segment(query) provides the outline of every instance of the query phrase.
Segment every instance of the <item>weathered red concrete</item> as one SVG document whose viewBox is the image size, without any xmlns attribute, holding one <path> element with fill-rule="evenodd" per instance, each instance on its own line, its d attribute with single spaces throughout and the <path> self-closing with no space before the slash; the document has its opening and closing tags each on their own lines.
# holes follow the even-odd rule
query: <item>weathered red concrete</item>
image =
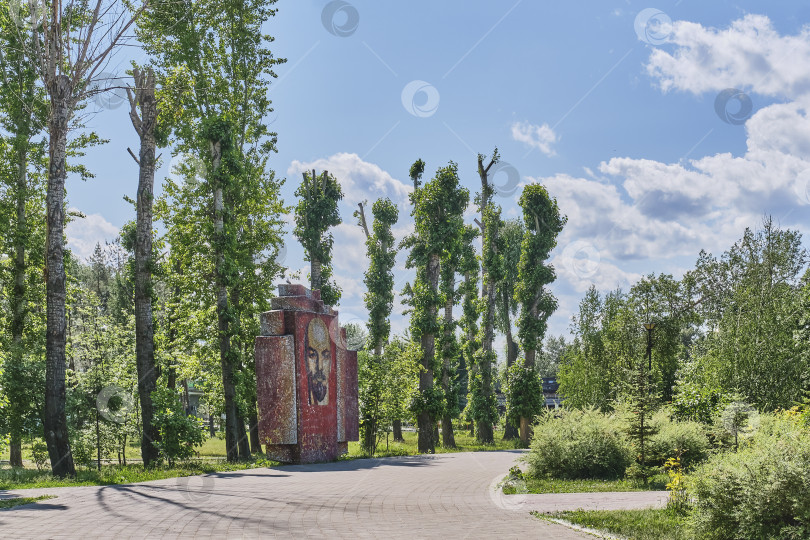
<svg viewBox="0 0 810 540">
<path fill-rule="evenodd" d="M 311 292 L 301 285 L 286 284 L 278 287 L 281 296 L 272 300 L 273 311 L 262 314 L 260 321 L 262 334 L 256 341 L 256 363 L 260 437 L 271 458 L 285 462 L 308 463 L 334 460 L 347 451 L 347 441 L 358 441 L 359 431 L 357 363 L 357 352 L 346 350 L 345 330 L 339 326 L 337 312 L 320 302 L 320 291 Z"/>
<path fill-rule="evenodd" d="M 264 445 L 296 444 L 298 440 L 297 423 L 296 374 L 293 336 L 260 336 L 256 338 L 255 347 L 257 386 L 257 394 L 262 413 L 259 417 L 260 440 Z M 272 411 L 269 415 L 266 411 Z"/>
</svg>

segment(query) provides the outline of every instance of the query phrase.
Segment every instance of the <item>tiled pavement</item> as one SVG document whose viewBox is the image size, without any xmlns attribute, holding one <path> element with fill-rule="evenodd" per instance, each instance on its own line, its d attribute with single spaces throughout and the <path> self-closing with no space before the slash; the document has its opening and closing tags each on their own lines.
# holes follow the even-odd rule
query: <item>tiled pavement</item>
<svg viewBox="0 0 810 540">
<path fill-rule="evenodd" d="M 547 495 L 505 498 L 492 488 L 495 482 L 507 472 L 521 453 L 505 451 L 357 460 L 334 463 L 259 469 L 125 485 L 66 488 L 47 488 L 0 493 L 0 497 L 51 494 L 57 498 L 0 512 L 0 538 L 168 538 L 213 537 L 252 538 L 257 537 L 386 538 L 593 538 L 573 530 L 533 518 L 529 513 L 536 506 L 530 499 Z"/>
</svg>

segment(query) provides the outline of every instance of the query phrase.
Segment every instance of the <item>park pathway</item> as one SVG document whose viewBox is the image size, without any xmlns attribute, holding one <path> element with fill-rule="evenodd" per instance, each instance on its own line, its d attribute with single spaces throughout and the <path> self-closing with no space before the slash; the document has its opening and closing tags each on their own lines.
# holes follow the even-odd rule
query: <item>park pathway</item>
<svg viewBox="0 0 810 540">
<path fill-rule="evenodd" d="M 35 489 L 0 493 L 0 497 L 52 494 L 57 498 L 0 512 L 0 538 L 190 538 L 194 537 L 229 538 L 284 537 L 289 538 L 493 538 L 594 538 L 585 534 L 531 517 L 532 504 L 527 499 L 503 498 L 493 487 L 521 454 L 516 451 L 504 451 L 356 460 L 333 463 L 257 469 L 126 485 Z"/>
</svg>

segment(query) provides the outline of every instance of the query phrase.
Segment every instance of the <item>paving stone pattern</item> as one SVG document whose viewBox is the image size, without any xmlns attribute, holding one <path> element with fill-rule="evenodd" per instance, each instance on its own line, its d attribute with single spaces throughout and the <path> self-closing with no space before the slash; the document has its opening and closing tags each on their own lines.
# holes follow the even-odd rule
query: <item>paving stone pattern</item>
<svg viewBox="0 0 810 540">
<path fill-rule="evenodd" d="M 155 481 L 129 485 L 52 488 L 0 492 L 0 498 L 53 494 L 57 498 L 0 512 L 0 538 L 243 538 L 274 537 L 297 538 L 500 538 L 590 538 L 594 537 L 531 517 L 532 498 L 549 496 L 503 496 L 493 487 L 521 455 L 518 451 L 504 451 L 356 460 L 333 463 L 287 466 Z M 577 499 L 569 497 L 569 503 L 577 507 Z"/>
</svg>

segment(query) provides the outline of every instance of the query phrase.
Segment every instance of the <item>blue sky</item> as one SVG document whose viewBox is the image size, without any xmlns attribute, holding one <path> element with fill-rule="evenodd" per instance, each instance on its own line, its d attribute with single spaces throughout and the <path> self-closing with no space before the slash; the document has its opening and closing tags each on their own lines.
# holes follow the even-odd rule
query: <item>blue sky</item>
<svg viewBox="0 0 810 540">
<path fill-rule="evenodd" d="M 463 183 L 473 192 L 480 190 L 475 156 L 498 147 L 505 165 L 495 178 L 504 217 L 518 217 L 515 188 L 530 182 L 544 182 L 570 220 L 551 259 L 559 277 L 553 288 L 561 307 L 550 319 L 550 332 L 567 334 L 570 320 L 585 289 L 593 282 L 603 291 L 633 283 L 642 273 L 667 272 L 678 276 L 692 266 L 700 249 L 721 253 L 749 227 L 757 226 L 764 214 L 771 214 L 784 226 L 806 231 L 810 189 L 810 25 L 810 5 L 797 1 L 770 2 L 547 2 L 533 0 L 412 2 L 279 0 L 279 14 L 266 28 L 276 38 L 273 53 L 287 59 L 270 91 L 276 110 L 271 121 L 279 136 L 278 153 L 269 161 L 279 177 L 286 177 L 285 201 L 292 205 L 301 170 L 327 168 L 344 184 L 343 224 L 335 230 L 335 274 L 345 293 L 341 306 L 344 322 L 366 319 L 362 301 L 365 254 L 362 234 L 351 215 L 358 201 L 387 196 L 402 206 L 396 235 L 400 238 L 412 229 L 407 202 L 409 165 L 419 157 L 427 162 L 426 177 L 451 160 L 458 163 Z M 138 145 L 124 107 L 113 101 L 100 104 L 90 124 L 111 143 L 88 153 L 87 162 L 98 177 L 86 183 L 68 180 L 68 203 L 88 216 L 68 226 L 69 244 L 81 255 L 88 254 L 95 242 L 114 237 L 121 224 L 135 216 L 122 196 L 134 196 L 138 172 L 125 147 Z M 290 234 L 285 262 L 292 270 L 304 267 L 301 249 Z M 397 270 L 397 289 L 414 275 L 404 269 L 404 253 Z M 171 152 L 165 148 L 159 179 L 169 175 Z M 395 314 L 393 328 L 400 332 L 408 321 Z M 750 114 L 739 107 L 750 101 Z"/>
</svg>

